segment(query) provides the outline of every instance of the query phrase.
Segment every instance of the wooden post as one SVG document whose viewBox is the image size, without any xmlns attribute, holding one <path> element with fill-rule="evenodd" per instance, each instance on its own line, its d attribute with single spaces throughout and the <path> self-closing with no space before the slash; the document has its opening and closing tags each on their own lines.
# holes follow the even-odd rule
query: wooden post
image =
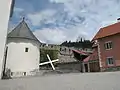
<svg viewBox="0 0 120 90">
<path fill-rule="evenodd" d="M 84 63 L 82 64 L 83 66 L 83 72 L 85 73 L 86 72 Z"/>
<path fill-rule="evenodd" d="M 90 65 L 89 61 L 87 65 L 88 65 L 88 72 L 90 72 L 90 67 L 89 63 Z"/>
</svg>

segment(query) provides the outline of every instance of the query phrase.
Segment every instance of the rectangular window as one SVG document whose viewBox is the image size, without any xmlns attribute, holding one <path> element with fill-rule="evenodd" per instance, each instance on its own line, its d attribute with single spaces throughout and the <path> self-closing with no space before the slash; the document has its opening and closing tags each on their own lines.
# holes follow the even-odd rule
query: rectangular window
<svg viewBox="0 0 120 90">
<path fill-rule="evenodd" d="M 25 75 L 23 76 L 26 76 L 26 72 L 22 73 Z"/>
<path fill-rule="evenodd" d="M 110 41 L 111 42 L 106 42 L 105 45 L 105 49 L 107 50 L 112 49 L 113 45 L 114 44 Z"/>
<path fill-rule="evenodd" d="M 114 63 L 113 57 L 108 57 L 107 60 L 107 65 L 113 65 Z"/>
<path fill-rule="evenodd" d="M 11 72 L 11 76 L 13 76 L 13 72 Z"/>
<path fill-rule="evenodd" d="M 53 45 L 51 45 L 51 48 L 53 48 Z"/>
<path fill-rule="evenodd" d="M 28 48 L 25 48 L 25 52 L 28 52 Z"/>
</svg>

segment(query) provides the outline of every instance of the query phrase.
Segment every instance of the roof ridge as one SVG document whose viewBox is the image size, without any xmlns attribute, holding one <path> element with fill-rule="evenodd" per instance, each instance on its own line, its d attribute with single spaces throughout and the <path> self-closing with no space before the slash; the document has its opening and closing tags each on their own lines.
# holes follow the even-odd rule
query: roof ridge
<svg viewBox="0 0 120 90">
<path fill-rule="evenodd" d="M 105 27 L 99 29 L 99 30 L 93 38 L 92 41 L 97 39 L 109 36 L 114 35 L 118 33 L 120 33 L 120 29 L 119 31 L 120 27 L 120 22 L 119 22 L 112 24 Z"/>
<path fill-rule="evenodd" d="M 120 22 L 116 22 L 116 23 L 111 24 L 101 28 L 99 29 L 102 29 L 110 27 L 120 23 Z"/>
<path fill-rule="evenodd" d="M 10 38 L 24 38 L 34 40 L 39 42 L 40 44 L 40 42 L 33 33 L 26 22 L 25 21 L 24 19 L 17 25 L 16 26 L 10 33 L 9 32 L 7 37 Z"/>
<path fill-rule="evenodd" d="M 10 30 L 12 31 L 7 34 L 9 34 L 13 32 L 14 31 L 15 31 L 15 30 L 22 22 L 18 23 L 13 29 L 13 30 Z"/>
<path fill-rule="evenodd" d="M 39 41 L 33 33 L 26 22 L 24 20 L 24 22 L 32 35 Z"/>
</svg>

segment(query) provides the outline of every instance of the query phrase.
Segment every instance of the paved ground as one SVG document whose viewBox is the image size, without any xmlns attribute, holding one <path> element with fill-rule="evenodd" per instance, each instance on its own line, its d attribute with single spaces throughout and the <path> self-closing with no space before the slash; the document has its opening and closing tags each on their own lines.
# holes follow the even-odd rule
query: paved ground
<svg viewBox="0 0 120 90">
<path fill-rule="evenodd" d="M 22 78 L 10 80 L 0 80 L 0 90 L 120 90 L 120 72 L 109 72 L 105 73 L 87 73 L 82 74 L 80 73 L 68 74 L 52 75 L 36 77 L 28 78 Z"/>
</svg>

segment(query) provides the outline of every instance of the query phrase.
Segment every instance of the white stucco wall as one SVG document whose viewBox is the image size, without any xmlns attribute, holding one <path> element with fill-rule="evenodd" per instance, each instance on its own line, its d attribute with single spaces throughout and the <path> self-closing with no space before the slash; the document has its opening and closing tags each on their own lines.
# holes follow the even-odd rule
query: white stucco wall
<svg viewBox="0 0 120 90">
<path fill-rule="evenodd" d="M 14 75 L 16 74 L 14 73 L 19 73 L 19 72 L 23 73 L 21 72 L 26 72 L 26 75 L 29 75 L 30 73 L 30 71 L 32 71 L 36 69 L 39 69 L 39 61 L 40 57 L 39 59 L 40 55 L 39 48 L 39 44 L 36 43 L 36 41 L 24 39 L 18 39 L 20 40 L 16 39 L 11 39 L 13 40 L 8 39 L 8 45 L 7 43 L 8 48 L 7 59 L 6 67 L 12 71 L 13 72 L 13 76 L 19 76 L 19 74 Z M 25 48 L 28 48 L 28 52 L 25 52 Z"/>
<path fill-rule="evenodd" d="M 13 0 L 0 0 L 0 79 L 1 77 L 3 66 L 3 62 L 4 52 L 6 39 L 8 24 L 9 16 L 10 12 L 11 2 Z"/>
</svg>

